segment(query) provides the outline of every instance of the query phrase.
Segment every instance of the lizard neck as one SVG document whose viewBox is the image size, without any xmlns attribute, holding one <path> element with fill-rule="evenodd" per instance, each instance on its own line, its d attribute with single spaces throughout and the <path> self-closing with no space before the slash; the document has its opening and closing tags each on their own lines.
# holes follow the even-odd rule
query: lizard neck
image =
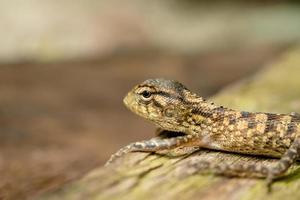
<svg viewBox="0 0 300 200">
<path fill-rule="evenodd" d="M 224 119 L 232 118 L 236 118 L 240 117 L 236 115 L 239 113 L 231 109 L 216 105 L 212 102 L 208 101 L 201 97 L 194 95 L 186 95 L 190 97 L 186 100 L 190 106 L 190 111 L 188 115 L 188 121 L 190 126 L 190 130 L 193 132 L 199 133 L 203 131 L 204 130 L 211 131 L 210 129 L 214 127 L 217 129 L 217 124 L 223 123 Z"/>
<path fill-rule="evenodd" d="M 200 118 L 203 118 L 208 119 L 212 121 L 220 120 L 225 116 L 223 115 L 228 115 L 233 112 L 234 112 L 234 110 L 220 106 L 214 104 L 214 102 L 209 101 L 189 91 L 185 94 L 185 99 L 186 103 L 190 106 L 187 106 L 191 108 L 190 113 L 191 116 L 198 116 L 198 117 L 202 122 L 204 120 Z"/>
</svg>

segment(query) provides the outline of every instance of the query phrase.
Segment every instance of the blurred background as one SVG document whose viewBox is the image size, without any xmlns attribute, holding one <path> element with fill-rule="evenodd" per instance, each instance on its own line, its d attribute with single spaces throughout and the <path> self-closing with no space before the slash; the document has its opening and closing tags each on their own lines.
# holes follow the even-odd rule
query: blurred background
<svg viewBox="0 0 300 200">
<path fill-rule="evenodd" d="M 233 1 L 161 0 L 118 0 L 63 0 L 59 1 L 43 0 L 14 0 L 8 1 L 0 0 L 0 178 L 0 199 L 28 199 L 82 176 L 88 171 L 103 164 L 111 155 L 127 143 L 153 137 L 155 129 L 152 125 L 128 111 L 122 104 L 122 99 L 133 86 L 149 78 L 160 77 L 178 80 L 206 98 L 224 87 L 244 77 L 251 76 L 269 63 L 276 61 L 287 50 L 300 43 L 300 6 L 297 1 L 269 0 L 249 1 L 237 0 Z"/>
</svg>

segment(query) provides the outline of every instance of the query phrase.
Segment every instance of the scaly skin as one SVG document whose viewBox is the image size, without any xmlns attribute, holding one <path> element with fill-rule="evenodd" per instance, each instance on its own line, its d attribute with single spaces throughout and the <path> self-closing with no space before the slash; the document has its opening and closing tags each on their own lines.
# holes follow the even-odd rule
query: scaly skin
<svg viewBox="0 0 300 200">
<path fill-rule="evenodd" d="M 299 158 L 300 152 L 300 117 L 298 113 L 284 114 L 280 114 L 241 112 L 215 105 L 190 91 L 180 83 L 175 81 L 160 79 L 150 79 L 137 86 L 131 91 L 127 95 L 124 99 L 124 103 L 130 110 L 144 118 L 150 120 L 162 130 L 157 137 L 147 141 L 135 142 L 123 148 L 111 157 L 107 164 L 126 153 L 134 151 L 159 152 L 182 155 L 195 151 L 198 147 L 254 155 L 261 155 L 280 158 L 276 166 L 271 167 L 249 164 L 237 164 L 235 165 L 223 163 L 218 165 L 213 165 L 209 162 L 197 163 L 192 164 L 194 168 L 201 169 L 208 168 L 218 174 L 234 176 L 244 176 L 267 177 L 268 183 L 272 183 L 273 179 L 283 175 L 294 162 Z M 168 136 L 162 132 L 169 131 Z"/>
</svg>

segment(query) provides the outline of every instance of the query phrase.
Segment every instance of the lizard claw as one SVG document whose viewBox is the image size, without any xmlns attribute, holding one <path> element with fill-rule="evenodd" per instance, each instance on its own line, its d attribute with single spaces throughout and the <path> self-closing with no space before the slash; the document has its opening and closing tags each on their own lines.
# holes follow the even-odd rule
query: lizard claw
<svg viewBox="0 0 300 200">
<path fill-rule="evenodd" d="M 266 183 L 268 188 L 268 192 L 271 192 L 272 190 L 272 185 L 277 178 L 281 176 L 282 172 L 281 174 L 280 172 L 273 169 L 272 171 L 272 168 L 269 168 L 269 170 L 267 174 L 266 181 Z"/>
<path fill-rule="evenodd" d="M 267 187 L 268 191 L 268 193 L 272 192 L 272 185 L 274 181 L 274 175 L 270 172 L 269 172 L 267 177 L 266 180 Z"/>
</svg>

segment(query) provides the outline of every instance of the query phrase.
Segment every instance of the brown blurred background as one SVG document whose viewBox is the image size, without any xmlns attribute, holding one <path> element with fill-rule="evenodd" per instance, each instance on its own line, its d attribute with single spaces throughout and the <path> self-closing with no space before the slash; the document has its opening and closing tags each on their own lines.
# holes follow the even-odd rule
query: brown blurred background
<svg viewBox="0 0 300 200">
<path fill-rule="evenodd" d="M 19 0 L 6 1 L 0 0 L 0 171 L 0 199 L 30 199 L 37 195 L 84 175 L 87 171 L 103 164 L 111 154 L 130 142 L 153 137 L 154 127 L 150 124 L 131 113 L 122 105 L 122 99 L 128 90 L 136 84 L 149 78 L 161 77 L 179 80 L 203 96 L 208 97 L 227 85 L 237 80 L 251 75 L 267 64 L 279 58 L 282 53 L 298 43 L 300 38 L 300 6 L 292 1 L 226 1 L 132 0 L 107 1 L 101 0 L 65 0 L 61 1 Z"/>
</svg>

